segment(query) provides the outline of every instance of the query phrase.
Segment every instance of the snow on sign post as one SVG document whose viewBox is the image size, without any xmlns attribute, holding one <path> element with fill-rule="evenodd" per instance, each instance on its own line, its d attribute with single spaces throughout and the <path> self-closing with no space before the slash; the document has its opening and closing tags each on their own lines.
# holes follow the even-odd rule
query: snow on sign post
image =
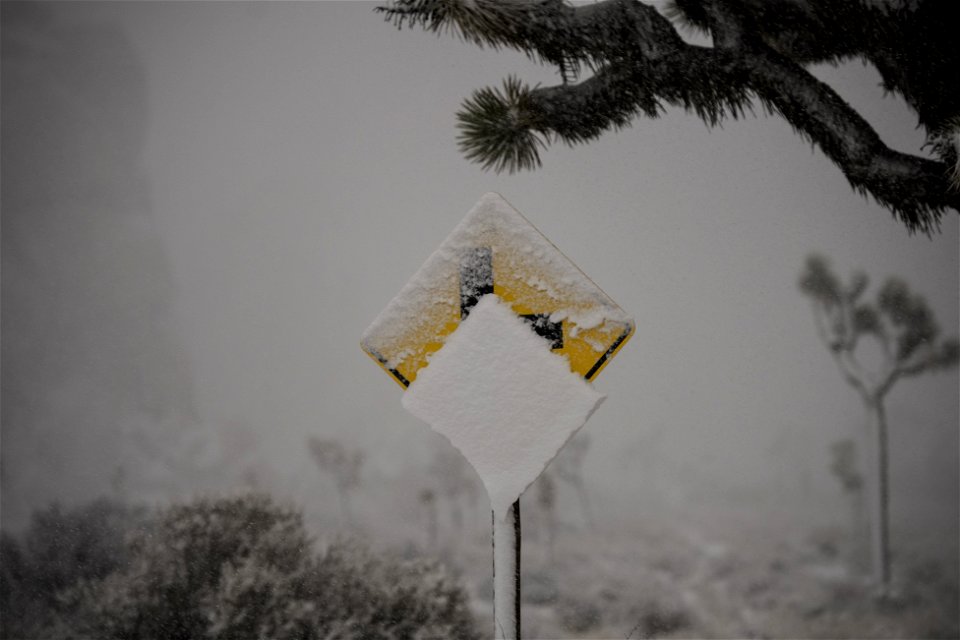
<svg viewBox="0 0 960 640">
<path fill-rule="evenodd" d="M 605 398 L 588 384 L 628 340 L 634 330 L 633 320 L 501 196 L 488 192 L 481 199 L 368 328 L 361 339 L 362 348 L 405 390 L 402 405 L 451 441 L 479 473 L 489 495 L 493 512 L 495 633 L 498 638 L 520 638 L 519 584 L 520 540 L 519 498 Z"/>
</svg>

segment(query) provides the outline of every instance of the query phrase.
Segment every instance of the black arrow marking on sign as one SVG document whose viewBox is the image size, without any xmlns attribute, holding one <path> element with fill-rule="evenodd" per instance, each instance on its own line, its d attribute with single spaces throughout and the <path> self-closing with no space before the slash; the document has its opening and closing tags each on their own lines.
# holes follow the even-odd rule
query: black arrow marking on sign
<svg viewBox="0 0 960 640">
<path fill-rule="evenodd" d="M 492 250 L 488 247 L 477 247 L 464 252 L 461 262 L 460 275 L 461 321 L 466 317 L 482 296 L 493 292 Z M 562 322 L 551 322 L 548 314 L 527 314 L 519 316 L 531 324 L 534 331 L 551 342 L 551 349 L 563 349 L 563 339 Z M 603 364 L 632 332 L 632 326 L 628 325 L 621 334 L 586 374 L 584 378 L 590 381 Z M 395 368 L 389 366 L 387 358 L 374 349 L 368 346 L 369 353 L 373 356 L 405 387 L 409 387 L 410 381 Z"/>
<path fill-rule="evenodd" d="M 389 367 L 389 361 L 375 349 L 368 347 L 370 354 L 377 359 L 387 371 L 397 379 L 405 388 L 410 386 L 410 381 L 395 368 Z"/>
<path fill-rule="evenodd" d="M 593 366 L 584 377 L 588 380 L 592 380 L 593 376 L 597 373 L 603 364 L 617 349 L 630 334 L 632 330 L 632 326 L 628 325 L 621 334 Z"/>
<path fill-rule="evenodd" d="M 524 314 L 519 316 L 529 323 L 535 332 L 550 342 L 552 350 L 563 349 L 563 335 L 562 322 L 554 322 L 550 320 L 550 314 Z"/>
<path fill-rule="evenodd" d="M 461 321 L 469 315 L 470 311 L 478 302 L 481 297 L 494 291 L 493 280 L 492 251 L 490 247 L 473 247 L 463 251 L 460 262 L 460 301 Z"/>
<path fill-rule="evenodd" d="M 493 276 L 492 251 L 490 247 L 474 247 L 466 250 L 461 254 L 460 271 L 460 289 L 461 321 L 466 318 L 482 296 L 493 292 L 494 288 Z M 549 314 L 526 314 L 519 316 L 529 323 L 535 332 L 549 341 L 553 350 L 563 348 L 563 335 L 562 322 L 552 322 Z"/>
</svg>

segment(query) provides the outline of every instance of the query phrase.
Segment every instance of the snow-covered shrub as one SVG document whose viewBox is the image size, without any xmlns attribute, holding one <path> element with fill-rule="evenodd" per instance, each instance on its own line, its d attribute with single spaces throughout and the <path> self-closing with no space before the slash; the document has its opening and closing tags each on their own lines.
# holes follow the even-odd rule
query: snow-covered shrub
<svg viewBox="0 0 960 640">
<path fill-rule="evenodd" d="M 339 631 L 331 637 L 347 638 L 478 638 L 468 606 L 466 594 L 438 562 L 419 559 L 402 561 L 374 556 L 360 546 L 352 544 L 337 544 L 318 558 L 318 566 L 324 618 L 335 622 L 331 628 Z"/>
<path fill-rule="evenodd" d="M 162 510 L 153 525 L 131 540 L 129 565 L 101 580 L 84 582 L 70 593 L 80 630 L 98 638 L 151 639 L 266 639 L 468 637 L 476 637 L 463 592 L 438 566 L 419 562 L 403 563 L 377 558 L 357 546 L 338 544 L 316 557 L 297 509 L 275 505 L 267 496 L 248 495 L 234 498 L 204 499 Z"/>
<path fill-rule="evenodd" d="M 47 607 L 31 585 L 31 569 L 25 552 L 17 540 L 3 531 L 0 535 L 0 638 L 37 637 L 43 624 Z"/>
<path fill-rule="evenodd" d="M 563 628 L 574 633 L 583 633 L 599 625 L 601 621 L 602 614 L 598 606 L 592 602 L 569 597 L 565 597 L 556 610 Z"/>
<path fill-rule="evenodd" d="M 656 600 L 650 600 L 639 606 L 639 621 L 634 629 L 637 638 L 655 638 L 689 628 L 692 624 L 691 618 L 684 610 L 664 604 Z"/>
<path fill-rule="evenodd" d="M 124 564 L 127 556 L 123 537 L 144 518 L 144 511 L 109 499 L 101 498 L 67 511 L 56 503 L 33 514 L 30 526 L 24 537 L 24 548 L 29 565 L 35 590 L 49 603 L 54 604 L 57 592 L 81 579 L 94 579 L 104 577 Z"/>
<path fill-rule="evenodd" d="M 144 510 L 107 499 L 99 499 L 72 509 L 65 509 L 56 503 L 34 513 L 30 525 L 24 534 L 18 538 L 5 534 L 0 539 L 0 637 L 13 639 L 59 637 L 58 627 L 62 626 L 64 609 L 59 597 L 63 591 L 81 580 L 101 579 L 125 564 L 127 557 L 124 536 L 144 518 Z"/>
</svg>

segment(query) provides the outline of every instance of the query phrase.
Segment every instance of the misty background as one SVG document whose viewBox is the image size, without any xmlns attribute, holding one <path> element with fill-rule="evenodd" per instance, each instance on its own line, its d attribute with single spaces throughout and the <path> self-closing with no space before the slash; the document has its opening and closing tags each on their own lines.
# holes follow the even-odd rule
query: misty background
<svg viewBox="0 0 960 640">
<path fill-rule="evenodd" d="M 595 383 L 610 398 L 583 429 L 591 442 L 583 471 L 600 519 L 642 521 L 660 508 L 807 527 L 847 521 L 844 495 L 830 469 L 830 443 L 864 433 L 864 409 L 817 337 L 811 309 L 795 285 L 807 253 L 823 252 L 843 276 L 863 268 L 876 286 L 890 275 L 900 276 L 927 299 L 946 335 L 958 329 L 958 216 L 948 213 L 937 236 L 910 236 L 886 210 L 854 193 L 838 169 L 777 119 L 761 115 L 711 130 L 676 109 L 579 148 L 552 147 L 538 172 L 497 176 L 463 160 L 456 147 L 455 111 L 470 92 L 515 72 L 530 83 L 558 84 L 553 72 L 511 52 L 482 51 L 451 38 L 394 29 L 373 12 L 376 3 L 3 2 L 2 9 L 2 527 L 15 532 L 27 525 L 32 510 L 55 500 L 70 505 L 107 493 L 149 502 L 252 485 L 302 503 L 317 528 L 337 523 L 332 483 L 319 473 L 306 445 L 309 436 L 337 439 L 367 455 L 355 507 L 361 520 L 391 529 L 402 505 L 384 506 L 385 485 L 414 504 L 432 457 L 448 443 L 400 408 L 401 389 L 359 350 L 358 336 L 486 190 L 501 193 L 636 320 L 636 335 Z M 955 370 L 900 381 L 889 396 L 893 546 L 921 545 L 956 569 L 958 537 L 958 378 Z M 849 64 L 817 70 L 897 149 L 918 153 L 924 139 L 904 103 L 883 93 L 873 68 Z"/>
</svg>

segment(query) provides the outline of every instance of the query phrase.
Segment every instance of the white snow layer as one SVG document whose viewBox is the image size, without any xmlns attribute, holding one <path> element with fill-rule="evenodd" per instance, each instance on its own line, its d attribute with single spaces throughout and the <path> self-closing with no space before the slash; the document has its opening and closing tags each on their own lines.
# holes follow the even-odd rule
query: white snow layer
<svg viewBox="0 0 960 640">
<path fill-rule="evenodd" d="M 494 294 L 483 297 L 416 378 L 402 397 L 403 407 L 448 438 L 475 468 L 485 485 L 495 514 L 502 519 L 511 505 L 538 476 L 606 397 L 571 370 L 566 359 L 551 352 L 550 345 Z"/>
</svg>

